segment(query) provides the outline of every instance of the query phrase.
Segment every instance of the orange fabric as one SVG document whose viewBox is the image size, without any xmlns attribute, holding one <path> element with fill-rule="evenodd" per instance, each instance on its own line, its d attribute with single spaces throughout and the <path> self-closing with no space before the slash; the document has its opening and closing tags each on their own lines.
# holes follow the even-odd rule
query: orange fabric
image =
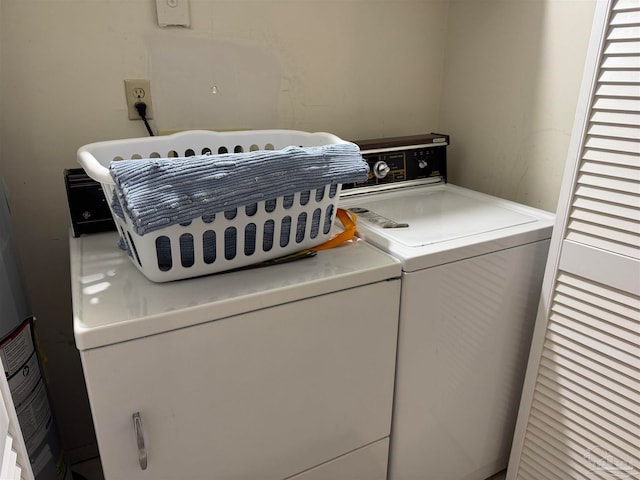
<svg viewBox="0 0 640 480">
<path fill-rule="evenodd" d="M 340 220 L 344 227 L 344 231 L 336 235 L 331 239 L 326 242 L 312 248 L 309 250 L 321 250 L 333 248 L 341 244 L 354 238 L 356 231 L 356 217 L 353 213 L 338 207 L 336 214 L 337 218 Z"/>
</svg>

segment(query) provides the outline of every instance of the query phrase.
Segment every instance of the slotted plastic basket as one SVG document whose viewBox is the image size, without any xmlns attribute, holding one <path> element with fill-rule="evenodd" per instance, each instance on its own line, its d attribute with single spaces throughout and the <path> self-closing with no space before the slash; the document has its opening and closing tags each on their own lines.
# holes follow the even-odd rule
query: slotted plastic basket
<svg viewBox="0 0 640 480">
<path fill-rule="evenodd" d="M 157 283 L 199 276 L 237 268 L 273 259 L 319 245 L 329 239 L 336 212 L 341 185 L 332 184 L 321 188 L 278 197 L 222 212 L 193 219 L 188 223 L 169 226 L 144 235 L 138 235 L 126 213 L 124 220 L 112 212 L 123 245 L 136 267 L 149 279 Z M 111 209 L 115 185 L 108 169 L 111 162 L 126 159 L 165 158 L 199 155 L 248 152 L 255 150 L 278 150 L 292 145 L 305 147 L 344 143 L 339 137 L 325 132 L 312 133 L 290 130 L 276 130 L 217 132 L 194 130 L 171 135 L 99 142 L 86 145 L 78 149 L 78 160 L 89 176 L 100 183 Z"/>
</svg>

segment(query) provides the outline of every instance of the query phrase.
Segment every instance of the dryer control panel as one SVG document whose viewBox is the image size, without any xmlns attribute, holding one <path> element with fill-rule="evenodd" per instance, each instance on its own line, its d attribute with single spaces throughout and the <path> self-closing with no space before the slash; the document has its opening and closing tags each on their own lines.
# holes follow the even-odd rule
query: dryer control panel
<svg viewBox="0 0 640 480">
<path fill-rule="evenodd" d="M 449 135 L 431 133 L 431 134 L 354 141 L 360 148 L 363 157 L 369 165 L 370 171 L 366 182 L 343 185 L 343 195 L 368 192 L 374 190 L 395 188 L 407 185 L 413 185 L 425 183 L 446 183 L 446 147 L 449 143 Z"/>
</svg>

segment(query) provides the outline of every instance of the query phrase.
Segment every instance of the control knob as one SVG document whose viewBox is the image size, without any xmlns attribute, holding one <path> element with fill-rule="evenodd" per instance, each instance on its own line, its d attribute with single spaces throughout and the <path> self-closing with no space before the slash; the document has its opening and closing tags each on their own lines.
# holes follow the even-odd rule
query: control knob
<svg viewBox="0 0 640 480">
<path fill-rule="evenodd" d="M 423 169 L 427 167 L 428 166 L 428 162 L 424 159 L 420 159 L 418 162 L 418 165 L 420 169 Z"/>
<path fill-rule="evenodd" d="M 379 179 L 381 179 L 385 178 L 390 171 L 391 170 L 387 163 L 384 161 L 380 160 L 374 164 L 373 171 L 374 175 Z"/>
</svg>

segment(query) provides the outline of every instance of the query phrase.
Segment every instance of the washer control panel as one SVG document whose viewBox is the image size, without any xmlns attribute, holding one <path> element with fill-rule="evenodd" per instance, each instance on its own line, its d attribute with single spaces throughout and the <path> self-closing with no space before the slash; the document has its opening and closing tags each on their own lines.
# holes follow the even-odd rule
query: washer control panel
<svg viewBox="0 0 640 480">
<path fill-rule="evenodd" d="M 446 183 L 446 147 L 449 143 L 449 136 L 438 134 L 425 134 L 412 136 L 354 141 L 360 148 L 363 157 L 369 165 L 370 172 L 366 182 L 351 184 L 344 184 L 342 188 L 344 193 L 356 193 L 355 190 L 365 189 L 369 191 L 377 189 L 377 187 L 390 188 L 400 187 L 407 183 L 413 185 L 417 183 Z"/>
</svg>

